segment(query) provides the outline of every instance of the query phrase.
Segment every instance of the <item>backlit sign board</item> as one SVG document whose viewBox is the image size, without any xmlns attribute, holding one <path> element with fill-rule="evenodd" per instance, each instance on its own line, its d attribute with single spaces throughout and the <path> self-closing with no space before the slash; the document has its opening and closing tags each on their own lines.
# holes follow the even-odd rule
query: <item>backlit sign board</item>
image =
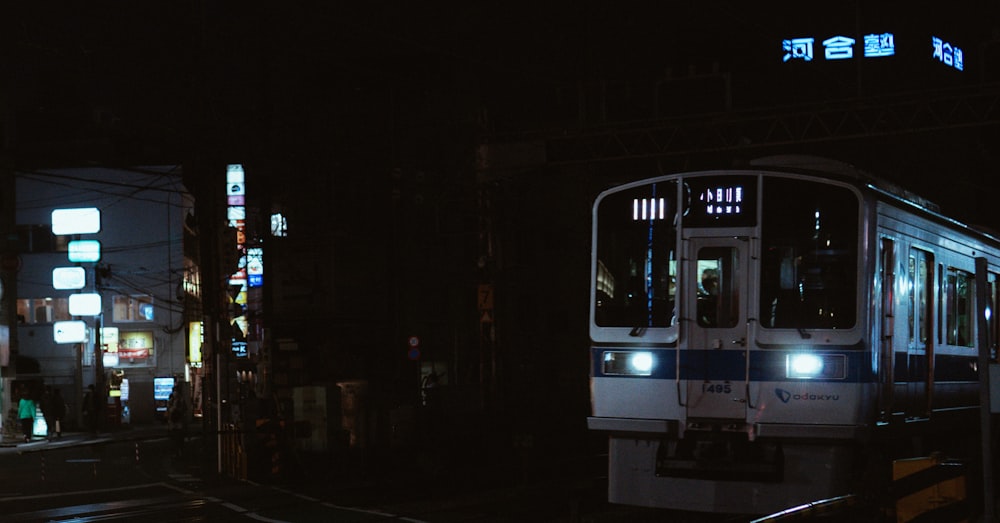
<svg viewBox="0 0 1000 523">
<path fill-rule="evenodd" d="M 841 61 L 858 58 L 865 59 L 876 59 L 897 56 L 897 36 L 894 32 L 873 32 L 861 35 L 857 38 L 844 34 L 824 35 L 820 38 L 815 35 L 804 35 L 792 38 L 781 39 L 781 62 Z M 952 42 L 937 35 L 924 35 L 918 39 L 914 37 L 898 43 L 909 45 L 911 49 L 922 49 L 926 57 L 960 71 L 965 70 L 964 51 Z"/>
<path fill-rule="evenodd" d="M 74 262 L 96 262 L 100 260 L 101 256 L 101 245 L 99 240 L 73 240 L 68 243 L 68 260 Z"/>
<path fill-rule="evenodd" d="M 204 343 L 203 326 L 203 322 L 198 321 L 196 322 L 189 322 L 188 331 L 188 361 L 195 367 L 201 366 L 202 360 L 202 348 Z"/>
<path fill-rule="evenodd" d="M 102 351 L 112 353 L 117 352 L 119 341 L 119 329 L 116 327 L 104 327 L 100 329 L 101 335 L 101 339 Z"/>
<path fill-rule="evenodd" d="M 254 247 L 246 249 L 246 267 L 248 278 L 248 288 L 261 287 L 263 284 L 263 249 L 258 247 Z"/>
<path fill-rule="evenodd" d="M 153 352 L 153 335 L 152 331 L 130 331 L 128 332 L 120 332 L 117 352 L 120 359 L 145 359 L 151 357 Z"/>
<path fill-rule="evenodd" d="M 81 293 L 79 294 L 73 294 L 69 296 L 68 303 L 69 314 L 73 316 L 96 316 L 102 313 L 102 302 L 101 295 L 96 293 Z"/>
<path fill-rule="evenodd" d="M 87 234 L 100 232 L 101 226 L 101 219 L 100 210 L 94 206 L 87 208 L 57 209 L 52 211 L 51 215 L 52 227 L 52 233 L 56 235 L 64 235 Z"/>
<path fill-rule="evenodd" d="M 87 339 L 87 326 L 85 322 L 80 320 L 74 320 L 70 321 L 58 321 L 53 324 L 53 338 L 56 343 L 84 343 Z"/>
<path fill-rule="evenodd" d="M 81 289 L 85 286 L 86 280 L 86 271 L 81 267 L 59 267 L 52 270 L 52 284 L 54 289 L 59 290 L 74 290 Z"/>
<path fill-rule="evenodd" d="M 167 401 L 173 392 L 175 382 L 173 377 L 154 377 L 153 383 L 154 385 L 154 400 L 161 401 Z"/>
</svg>

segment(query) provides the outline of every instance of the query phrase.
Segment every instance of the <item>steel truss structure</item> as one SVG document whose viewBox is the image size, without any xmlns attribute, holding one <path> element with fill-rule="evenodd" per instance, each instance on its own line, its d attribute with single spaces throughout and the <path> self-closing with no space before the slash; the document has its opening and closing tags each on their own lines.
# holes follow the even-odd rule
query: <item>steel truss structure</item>
<svg viewBox="0 0 1000 523">
<path fill-rule="evenodd" d="M 546 164 L 553 165 L 744 150 L 816 142 L 827 142 L 1000 125 L 1000 82 L 967 87 L 847 99 L 797 106 L 762 108 L 738 112 L 724 112 L 663 120 L 616 123 L 586 127 L 519 133 L 515 135 L 489 137 L 493 143 L 544 142 Z"/>
</svg>

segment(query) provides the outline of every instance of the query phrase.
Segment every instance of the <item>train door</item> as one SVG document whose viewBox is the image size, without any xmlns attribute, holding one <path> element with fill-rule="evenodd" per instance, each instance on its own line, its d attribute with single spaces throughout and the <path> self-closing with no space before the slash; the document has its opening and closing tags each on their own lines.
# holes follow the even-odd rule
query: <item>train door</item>
<svg viewBox="0 0 1000 523">
<path fill-rule="evenodd" d="M 905 330 L 907 345 L 906 373 L 907 379 L 906 399 L 903 406 L 906 418 L 911 419 L 927 417 L 931 411 L 929 390 L 932 390 L 934 362 L 933 340 L 931 335 L 932 319 L 934 268 L 933 254 L 922 250 L 911 248 L 906 263 L 905 303 L 907 323 Z"/>
<path fill-rule="evenodd" d="M 685 280 L 687 320 L 684 337 L 689 361 L 687 367 L 690 371 L 687 390 L 688 418 L 745 419 L 747 400 L 746 376 L 747 318 L 749 271 L 748 257 L 749 243 L 747 237 L 726 237 L 722 238 L 690 238 L 684 276 Z"/>
<path fill-rule="evenodd" d="M 879 416 L 882 421 L 889 421 L 896 409 L 896 387 L 895 350 L 894 345 L 896 337 L 895 332 L 895 258 L 895 245 L 892 239 L 882 237 L 880 244 L 879 267 L 878 267 L 880 286 L 880 334 L 878 350 L 879 354 L 879 380 L 881 388 L 879 396 Z"/>
</svg>

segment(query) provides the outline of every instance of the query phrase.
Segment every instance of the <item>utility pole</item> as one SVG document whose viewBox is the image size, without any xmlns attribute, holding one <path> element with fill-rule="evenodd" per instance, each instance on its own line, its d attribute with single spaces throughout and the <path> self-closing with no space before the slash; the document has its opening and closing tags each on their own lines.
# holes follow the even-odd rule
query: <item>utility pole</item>
<svg viewBox="0 0 1000 523">
<path fill-rule="evenodd" d="M 95 398 L 93 398 L 96 407 L 94 417 L 94 427 L 97 432 L 103 427 L 106 415 L 105 413 L 108 395 L 106 388 L 105 370 L 103 364 L 103 342 L 102 338 L 103 324 L 103 304 L 102 310 L 95 318 L 95 341 L 93 351 L 95 375 Z M 99 296 L 101 293 L 101 282 L 102 270 L 97 262 L 94 266 L 94 290 Z"/>
<path fill-rule="evenodd" d="M 224 296 L 220 287 L 218 227 L 222 220 L 219 210 L 223 195 L 225 165 L 197 157 L 185 163 L 184 172 L 184 183 L 196 198 L 194 206 L 197 225 L 199 259 L 198 263 L 202 281 L 201 292 L 202 317 L 204 338 L 201 381 L 204 442 L 206 450 L 216 449 L 216 462 L 222 458 L 219 452 L 219 435 L 222 397 L 220 387 L 224 378 L 220 373 L 220 339 L 220 316 L 227 312 L 220 307 L 220 301 Z M 211 459 L 210 453 L 206 453 L 206 458 Z"/>
<path fill-rule="evenodd" d="M 995 509 L 992 448 L 993 442 L 992 417 L 990 367 L 995 364 L 992 356 L 988 313 L 990 301 L 988 277 L 988 260 L 979 256 L 975 260 L 976 268 L 976 301 L 978 359 L 980 414 L 981 457 L 983 478 L 983 521 L 994 521 L 994 507 Z"/>
</svg>

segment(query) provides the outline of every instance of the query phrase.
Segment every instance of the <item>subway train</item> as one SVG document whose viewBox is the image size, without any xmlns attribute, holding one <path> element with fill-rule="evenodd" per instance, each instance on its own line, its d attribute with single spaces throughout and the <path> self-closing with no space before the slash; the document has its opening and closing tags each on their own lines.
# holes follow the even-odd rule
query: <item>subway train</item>
<svg viewBox="0 0 1000 523">
<path fill-rule="evenodd" d="M 994 358 L 998 326 L 991 313 L 1000 297 L 1000 240 L 996 234 L 950 218 L 932 202 L 845 163 L 808 156 L 776 156 L 750 161 L 746 167 L 670 174 L 616 186 L 597 195 L 593 207 L 590 312 L 591 413 L 587 426 L 608 436 L 608 498 L 611 503 L 681 510 L 735 514 L 765 514 L 857 491 L 883 474 L 891 458 L 920 455 L 936 445 L 978 437 L 980 357 Z"/>
</svg>

